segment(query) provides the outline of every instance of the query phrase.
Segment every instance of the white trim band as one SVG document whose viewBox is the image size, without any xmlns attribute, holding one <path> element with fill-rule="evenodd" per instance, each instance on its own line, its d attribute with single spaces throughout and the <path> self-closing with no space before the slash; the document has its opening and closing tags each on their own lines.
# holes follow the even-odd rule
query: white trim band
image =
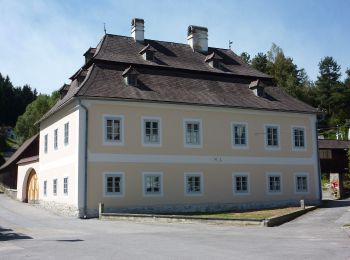
<svg viewBox="0 0 350 260">
<path fill-rule="evenodd" d="M 241 156 L 201 156 L 179 155 L 172 155 L 150 154 L 121 154 L 99 153 L 92 153 L 88 152 L 88 161 L 91 162 L 135 163 L 156 163 L 179 164 L 232 164 L 265 165 L 314 165 L 314 157 L 305 158 L 285 157 L 263 157 Z"/>
</svg>

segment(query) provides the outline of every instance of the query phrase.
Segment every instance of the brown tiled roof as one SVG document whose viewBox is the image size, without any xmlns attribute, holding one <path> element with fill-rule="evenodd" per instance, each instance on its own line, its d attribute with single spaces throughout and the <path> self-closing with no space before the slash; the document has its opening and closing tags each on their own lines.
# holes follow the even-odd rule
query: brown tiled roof
<svg viewBox="0 0 350 260">
<path fill-rule="evenodd" d="M 350 146 L 350 140 L 335 140 L 323 139 L 319 139 L 318 142 L 319 149 L 348 149 Z"/>
<path fill-rule="evenodd" d="M 20 159 L 29 147 L 30 146 L 36 142 L 38 146 L 39 138 L 39 134 L 37 134 L 32 137 L 26 140 L 16 151 L 0 168 L 0 171 L 4 170 L 6 168 L 12 164 L 15 163 L 20 160 Z"/>
<path fill-rule="evenodd" d="M 23 164 L 25 163 L 39 161 L 39 155 L 34 156 L 25 158 L 24 158 L 17 162 L 18 166 L 19 164 Z"/>
<path fill-rule="evenodd" d="M 83 97 L 113 98 L 121 100 L 128 100 L 150 102 L 168 102 L 190 104 L 233 107 L 284 111 L 314 113 L 316 109 L 288 95 L 278 87 L 273 87 L 271 77 L 251 67 L 245 63 L 229 49 L 209 48 L 207 53 L 194 52 L 190 46 L 185 44 L 151 40 L 146 39 L 144 43 L 136 42 L 134 38 L 107 34 L 99 43 L 92 59 L 72 76 L 72 82 L 68 92 L 41 120 L 46 118 L 61 108 L 75 97 Z M 137 87 L 126 86 L 121 73 L 131 66 L 139 73 Z M 257 80 L 265 85 L 265 97 L 256 97 L 249 87 L 250 83 Z M 156 50 L 154 62 L 145 60 L 139 52 L 146 47 Z M 209 57 L 217 56 L 222 58 L 220 69 L 211 67 L 205 60 Z M 81 78 L 86 77 L 83 82 L 76 80 Z"/>
<path fill-rule="evenodd" d="M 238 80 L 234 78 L 209 75 L 196 75 L 181 72 L 165 73 L 160 70 L 156 71 L 148 69 L 138 69 L 138 86 L 134 87 L 126 86 L 122 78 L 123 69 L 110 66 L 95 65 L 89 78 L 77 93 L 77 96 L 94 97 L 106 97 L 120 99 L 179 103 L 233 107 L 276 110 L 302 112 L 311 112 L 315 109 L 288 95 L 278 87 L 265 87 L 265 98 L 255 96 L 248 86 L 250 81 L 244 80 Z"/>
</svg>

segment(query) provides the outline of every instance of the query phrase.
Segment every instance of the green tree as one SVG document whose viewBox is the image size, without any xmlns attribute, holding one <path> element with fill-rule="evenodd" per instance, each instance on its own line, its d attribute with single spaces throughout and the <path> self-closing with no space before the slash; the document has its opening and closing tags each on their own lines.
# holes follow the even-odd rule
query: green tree
<svg viewBox="0 0 350 260">
<path fill-rule="evenodd" d="M 320 108 L 326 110 L 326 114 L 328 119 L 334 123 L 339 123 L 339 118 L 341 121 L 341 117 L 339 114 L 344 107 L 345 106 L 346 98 L 347 93 L 346 92 L 343 85 L 340 80 L 341 76 L 340 67 L 337 63 L 332 57 L 327 56 L 321 60 L 319 64 L 319 75 L 316 82 L 315 81 L 317 95 L 316 99 L 317 99 Z"/>
<path fill-rule="evenodd" d="M 240 57 L 246 64 L 250 64 L 251 60 L 250 62 L 250 55 L 246 52 L 242 52 L 240 56 Z"/>
<path fill-rule="evenodd" d="M 252 59 L 251 64 L 254 68 L 264 73 L 269 73 L 268 68 L 268 60 L 266 54 L 262 53 L 259 53 Z"/>
<path fill-rule="evenodd" d="M 40 95 L 31 103 L 26 107 L 24 114 L 19 117 L 16 124 L 15 131 L 21 143 L 25 140 L 39 132 L 39 127 L 36 123 L 57 101 L 59 96 L 57 92 L 53 92 L 51 96 L 45 95 Z"/>
</svg>

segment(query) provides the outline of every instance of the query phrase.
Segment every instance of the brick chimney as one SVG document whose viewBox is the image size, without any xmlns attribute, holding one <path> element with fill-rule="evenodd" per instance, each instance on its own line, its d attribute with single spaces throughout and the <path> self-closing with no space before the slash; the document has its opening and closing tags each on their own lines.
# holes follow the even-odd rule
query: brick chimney
<svg viewBox="0 0 350 260">
<path fill-rule="evenodd" d="M 144 20 L 139 18 L 133 18 L 131 24 L 131 35 L 134 39 L 136 41 L 143 43 L 144 41 Z"/>
<path fill-rule="evenodd" d="M 187 32 L 187 37 L 188 43 L 193 50 L 198 52 L 207 53 L 208 51 L 208 29 L 205 27 L 190 25 Z"/>
</svg>

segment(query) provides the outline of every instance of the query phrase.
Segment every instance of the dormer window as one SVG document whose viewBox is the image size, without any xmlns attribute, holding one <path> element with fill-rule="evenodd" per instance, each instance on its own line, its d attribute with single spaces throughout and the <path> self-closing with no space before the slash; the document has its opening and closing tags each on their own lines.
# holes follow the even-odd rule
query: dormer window
<svg viewBox="0 0 350 260">
<path fill-rule="evenodd" d="M 141 54 L 144 60 L 150 61 L 154 62 L 154 57 L 156 50 L 149 44 L 147 44 L 139 53 Z"/>
<path fill-rule="evenodd" d="M 206 57 L 205 62 L 207 62 L 208 63 L 210 67 L 218 69 L 222 69 L 222 60 L 224 59 L 214 52 L 211 53 L 211 54 Z"/>
<path fill-rule="evenodd" d="M 129 66 L 122 74 L 123 78 L 124 76 L 124 80 L 126 84 L 126 85 L 131 86 L 137 86 L 137 78 L 139 74 L 132 66 Z"/>
<path fill-rule="evenodd" d="M 262 97 L 264 96 L 264 85 L 259 79 L 255 81 L 250 82 L 249 89 L 251 89 L 255 95 L 255 96 Z"/>
</svg>

